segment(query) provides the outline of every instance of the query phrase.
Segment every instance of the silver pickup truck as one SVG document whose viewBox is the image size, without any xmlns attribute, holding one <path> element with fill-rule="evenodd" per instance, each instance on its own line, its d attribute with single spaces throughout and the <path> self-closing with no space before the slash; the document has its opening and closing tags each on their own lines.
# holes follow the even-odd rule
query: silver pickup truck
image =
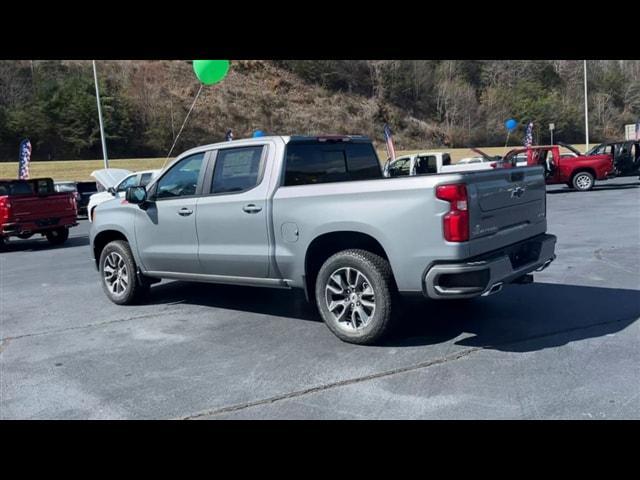
<svg viewBox="0 0 640 480">
<path fill-rule="evenodd" d="M 343 341 L 370 345 L 380 340 L 394 324 L 400 294 L 419 294 L 432 299 L 461 299 L 497 293 L 505 283 L 530 281 L 530 272 L 546 268 L 554 258 L 555 236 L 546 234 L 546 198 L 543 168 L 536 167 L 392 178 L 384 178 L 375 149 L 368 138 L 355 136 L 272 136 L 214 144 L 195 148 L 180 155 L 146 187 L 130 187 L 125 197 L 98 205 L 90 233 L 92 250 L 106 296 L 119 305 L 139 301 L 152 283 L 169 279 L 263 287 L 304 289 L 308 299 L 315 302 L 328 327 Z"/>
</svg>

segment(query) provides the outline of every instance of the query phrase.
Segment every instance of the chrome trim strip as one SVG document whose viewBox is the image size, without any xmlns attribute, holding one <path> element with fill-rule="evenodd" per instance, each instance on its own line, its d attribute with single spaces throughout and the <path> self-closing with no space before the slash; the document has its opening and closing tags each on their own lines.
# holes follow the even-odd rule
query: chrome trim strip
<svg viewBox="0 0 640 480">
<path fill-rule="evenodd" d="M 217 275 L 186 273 L 149 271 L 143 273 L 148 276 L 161 278 L 210 283 L 249 286 L 277 288 L 282 288 L 286 289 L 291 288 L 289 284 L 290 280 L 286 279 L 261 278 Z"/>
</svg>

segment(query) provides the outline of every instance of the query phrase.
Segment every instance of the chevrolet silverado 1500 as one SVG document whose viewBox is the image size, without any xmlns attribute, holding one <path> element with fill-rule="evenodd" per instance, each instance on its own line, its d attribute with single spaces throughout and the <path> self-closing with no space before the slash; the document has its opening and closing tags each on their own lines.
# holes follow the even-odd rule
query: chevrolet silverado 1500
<svg viewBox="0 0 640 480">
<path fill-rule="evenodd" d="M 40 234 L 46 237 L 50 243 L 55 245 L 63 243 L 67 240 L 69 233 L 69 228 L 77 225 L 77 204 L 74 192 L 56 192 L 52 178 L 38 178 L 40 179 L 22 180 L 0 179 L 0 240 L 2 244 L 10 237 L 28 238 L 36 234 Z"/>
<path fill-rule="evenodd" d="M 547 233 L 544 169 L 539 166 L 454 173 L 385 178 L 370 139 L 354 136 L 300 137 L 274 136 L 219 143 L 195 148 L 182 154 L 145 187 L 128 188 L 125 199 L 115 199 L 97 206 L 89 237 L 104 291 L 113 302 L 125 305 L 136 301 L 160 278 L 265 287 L 304 289 L 309 299 L 315 301 L 325 324 L 343 341 L 366 344 L 378 342 L 395 322 L 399 294 L 419 294 L 432 299 L 458 299 L 498 293 L 505 283 L 530 281 L 530 272 L 546 268 L 554 258 L 556 237 Z"/>
</svg>

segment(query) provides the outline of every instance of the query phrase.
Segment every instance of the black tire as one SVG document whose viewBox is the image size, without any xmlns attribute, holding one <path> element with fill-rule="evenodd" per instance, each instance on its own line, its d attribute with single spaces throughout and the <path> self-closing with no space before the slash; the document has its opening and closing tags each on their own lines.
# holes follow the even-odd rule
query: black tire
<svg viewBox="0 0 640 480">
<path fill-rule="evenodd" d="M 149 284 L 145 282 L 140 282 L 137 273 L 137 267 L 132 253 L 128 243 L 122 240 L 116 240 L 107 244 L 102 251 L 100 256 L 99 265 L 102 288 L 109 299 L 114 303 L 121 305 L 129 305 L 137 303 L 143 300 L 149 292 Z M 126 274 L 126 285 L 121 292 L 114 292 L 112 286 L 107 280 L 105 274 L 105 268 L 108 268 L 107 263 L 107 259 L 113 252 L 123 260 Z"/>
<path fill-rule="evenodd" d="M 594 185 L 594 178 L 592 174 L 588 172 L 579 172 L 574 175 L 572 179 L 572 184 L 573 188 L 579 191 L 588 191 L 592 189 Z"/>
<path fill-rule="evenodd" d="M 45 235 L 50 244 L 55 245 L 59 245 L 64 243 L 68 239 L 69 233 L 69 229 L 65 227 L 60 227 L 62 228 L 57 228 L 53 230 L 48 231 Z"/>
<path fill-rule="evenodd" d="M 317 276 L 315 290 L 316 302 L 320 313 L 327 327 L 340 339 L 349 343 L 368 345 L 376 344 L 386 336 L 391 330 L 397 315 L 398 297 L 390 265 L 386 260 L 366 250 L 350 249 L 339 252 L 328 258 L 322 266 Z M 338 321 L 328 308 L 326 295 L 326 288 L 330 278 L 335 272 L 346 267 L 354 268 L 365 276 L 373 290 L 375 309 L 367 322 L 354 330 L 343 322 Z"/>
</svg>

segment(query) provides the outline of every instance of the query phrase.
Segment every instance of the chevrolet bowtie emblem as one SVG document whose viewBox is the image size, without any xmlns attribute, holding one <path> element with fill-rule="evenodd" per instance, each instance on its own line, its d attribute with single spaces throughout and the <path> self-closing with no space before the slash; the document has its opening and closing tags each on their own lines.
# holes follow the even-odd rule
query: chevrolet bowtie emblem
<svg viewBox="0 0 640 480">
<path fill-rule="evenodd" d="M 510 193 L 511 198 L 521 198 L 524 193 L 526 189 L 525 187 L 517 186 L 514 187 L 508 190 Z"/>
</svg>

